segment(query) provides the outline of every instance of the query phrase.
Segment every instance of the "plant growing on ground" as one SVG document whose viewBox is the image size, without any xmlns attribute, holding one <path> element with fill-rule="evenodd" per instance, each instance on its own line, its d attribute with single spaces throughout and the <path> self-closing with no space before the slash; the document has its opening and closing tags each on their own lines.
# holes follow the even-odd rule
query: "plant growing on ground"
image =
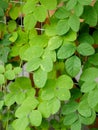
<svg viewBox="0 0 98 130">
<path fill-rule="evenodd" d="M 7 0 L 0 0 L 0 20 L 7 18 L 6 23 L 0 23 L 0 120 L 2 125 L 2 129 L 11 130 L 48 130 L 53 127 L 56 130 L 81 130 L 82 126 L 86 126 L 90 125 L 94 123 L 96 119 L 98 110 L 98 53 L 98 37 L 97 39 L 98 31 L 98 1 L 86 0 L 24 0 L 22 5 L 20 0 L 16 0 L 14 4 Z M 37 22 L 42 23 L 42 28 L 39 35 L 36 29 Z M 26 72 L 28 72 L 28 77 L 21 73 L 25 64 L 26 67 Z M 24 18 L 23 23 L 17 25 L 17 20 L 19 20 L 19 16 L 22 19 L 21 14 Z M 54 9 L 54 13 L 51 17 L 50 11 Z"/>
</svg>

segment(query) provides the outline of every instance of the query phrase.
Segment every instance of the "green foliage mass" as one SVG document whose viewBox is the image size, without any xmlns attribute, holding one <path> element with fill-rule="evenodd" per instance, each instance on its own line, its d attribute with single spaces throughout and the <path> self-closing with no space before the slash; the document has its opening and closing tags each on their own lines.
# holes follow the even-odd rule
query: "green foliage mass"
<svg viewBox="0 0 98 130">
<path fill-rule="evenodd" d="M 89 125 L 93 124 L 96 119 L 96 114 L 98 111 L 98 43 L 98 1 L 96 0 L 94 4 L 91 0 L 17 0 L 16 2 L 7 0 L 0 0 L 0 123 L 4 129 L 9 130 L 48 130 L 52 128 L 56 130 L 81 130 L 83 125 Z"/>
</svg>

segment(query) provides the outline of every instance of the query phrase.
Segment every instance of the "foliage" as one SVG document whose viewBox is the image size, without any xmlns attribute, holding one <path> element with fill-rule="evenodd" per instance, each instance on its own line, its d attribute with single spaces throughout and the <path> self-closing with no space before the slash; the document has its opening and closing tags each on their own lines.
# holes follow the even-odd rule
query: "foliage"
<svg viewBox="0 0 98 130">
<path fill-rule="evenodd" d="M 92 4 L 92 0 L 23 0 L 23 3 L 21 5 L 21 1 L 17 0 L 15 3 L 8 0 L 1 0 L 0 3 L 0 71 L 0 122 L 2 122 L 2 127 L 7 130 L 48 130 L 53 127 L 56 130 L 81 130 L 83 125 L 89 125 L 93 124 L 96 119 L 96 114 L 98 111 L 98 44 L 98 5 L 98 1 L 96 0 Z M 42 26 L 42 31 L 37 31 L 37 25 L 38 21 Z M 22 73 L 24 66 L 28 75 L 28 77 Z M 23 18 L 23 23 L 18 23 L 17 20 Z M 1 22 L 6 16 L 6 23 Z M 55 10 L 51 17 L 51 10 Z"/>
</svg>

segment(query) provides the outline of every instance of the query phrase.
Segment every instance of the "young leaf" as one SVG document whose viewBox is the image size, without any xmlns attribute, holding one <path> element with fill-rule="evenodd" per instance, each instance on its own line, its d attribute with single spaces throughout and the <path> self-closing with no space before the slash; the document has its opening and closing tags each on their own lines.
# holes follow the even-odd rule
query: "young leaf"
<svg viewBox="0 0 98 130">
<path fill-rule="evenodd" d="M 39 88 L 45 87 L 43 86 L 45 85 L 47 78 L 47 72 L 42 70 L 42 69 L 39 68 L 39 69 L 34 72 L 33 76 L 35 85 Z"/>
<path fill-rule="evenodd" d="M 40 112 L 41 111 L 36 110 L 32 110 L 29 117 L 30 121 L 30 123 L 34 126 L 40 126 L 40 125 L 42 121 L 42 116 Z"/>
<path fill-rule="evenodd" d="M 72 30 L 76 32 L 78 32 L 80 26 L 80 22 L 79 18 L 75 15 L 71 15 L 69 18 L 68 23 Z"/>
<path fill-rule="evenodd" d="M 77 48 L 77 50 L 81 55 L 86 56 L 93 55 L 95 52 L 94 48 L 89 44 L 87 43 L 81 43 Z"/>
<path fill-rule="evenodd" d="M 4 75 L 8 80 L 12 80 L 15 79 L 15 74 L 13 70 L 7 70 L 4 74 Z"/>
<path fill-rule="evenodd" d="M 70 42 L 67 42 L 61 46 L 57 53 L 58 60 L 59 59 L 65 59 L 71 56 L 75 53 L 76 48 L 74 44 Z"/>
<path fill-rule="evenodd" d="M 5 71 L 4 65 L 0 65 L 0 74 L 4 73 Z"/>
<path fill-rule="evenodd" d="M 0 74 L 0 85 L 4 84 L 5 83 L 5 79 L 3 74 Z"/>
<path fill-rule="evenodd" d="M 81 68 L 81 63 L 80 59 L 76 56 L 73 56 L 71 57 L 65 61 L 65 67 L 67 72 L 70 76 L 75 77 L 79 72 Z"/>
<path fill-rule="evenodd" d="M 65 20 L 59 20 L 57 24 L 56 30 L 58 35 L 62 35 L 66 34 L 69 30 L 70 28 L 68 24 L 68 20 L 64 19 Z"/>
</svg>

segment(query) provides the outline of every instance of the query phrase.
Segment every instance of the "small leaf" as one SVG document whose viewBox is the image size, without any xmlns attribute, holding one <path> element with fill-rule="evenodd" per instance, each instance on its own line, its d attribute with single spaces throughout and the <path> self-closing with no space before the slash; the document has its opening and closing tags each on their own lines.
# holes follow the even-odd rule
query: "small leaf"
<svg viewBox="0 0 98 130">
<path fill-rule="evenodd" d="M 97 30 L 93 32 L 93 37 L 95 45 L 96 44 L 98 44 L 98 36 L 97 38 L 98 34 L 98 30 Z"/>
<path fill-rule="evenodd" d="M 88 58 L 89 63 L 90 63 L 95 66 L 97 66 L 98 64 L 98 59 L 97 61 L 98 57 L 98 53 L 97 53 L 93 55 Z"/>
<path fill-rule="evenodd" d="M 69 30 L 70 28 L 68 24 L 68 22 L 65 18 L 64 20 L 59 20 L 59 22 L 57 24 L 56 30 L 58 35 L 62 35 L 66 34 Z"/>
<path fill-rule="evenodd" d="M 11 37 L 8 39 L 12 42 L 15 42 L 17 40 L 18 36 L 17 32 L 13 32 Z"/>
<path fill-rule="evenodd" d="M 81 16 L 83 12 L 84 8 L 83 7 L 80 3 L 77 3 L 74 8 L 75 15 L 77 16 Z"/>
<path fill-rule="evenodd" d="M 47 72 L 46 72 L 41 69 L 39 69 L 35 71 L 33 75 L 35 85 L 39 88 L 45 87 L 43 86 L 45 85 L 47 78 Z"/>
<path fill-rule="evenodd" d="M 12 80 L 15 79 L 15 74 L 13 70 L 7 70 L 4 75 L 8 80 Z"/>
<path fill-rule="evenodd" d="M 0 17 L 3 17 L 4 16 L 4 12 L 2 8 L 0 6 Z"/>
<path fill-rule="evenodd" d="M 71 130 L 81 130 L 81 124 L 80 120 L 78 120 L 71 125 Z"/>
<path fill-rule="evenodd" d="M 13 42 L 17 39 L 18 34 L 16 33 L 18 32 L 14 32 L 17 27 L 17 25 L 16 21 L 12 20 L 11 19 L 8 23 L 8 26 L 7 27 L 9 32 L 12 32 L 12 38 L 13 36 L 12 41 Z M 15 40 L 13 40 L 14 38 Z M 11 41 L 11 40 L 10 39 L 10 41 Z"/>
<path fill-rule="evenodd" d="M 77 48 L 77 50 L 81 55 L 86 56 L 93 55 L 95 52 L 94 48 L 89 44 L 87 43 L 81 43 Z"/>
<path fill-rule="evenodd" d="M 66 5 L 66 9 L 69 10 L 73 9 L 77 3 L 77 0 L 72 1 L 74 0 L 69 0 Z"/>
<path fill-rule="evenodd" d="M 68 23 L 72 30 L 76 32 L 78 32 L 80 26 L 80 22 L 79 18 L 75 15 L 71 15 L 69 18 Z"/>
<path fill-rule="evenodd" d="M 34 126 L 40 126 L 40 125 L 42 121 L 42 116 L 40 112 L 41 111 L 36 110 L 32 110 L 32 112 L 31 112 L 29 117 L 30 119 L 30 123 Z"/>
<path fill-rule="evenodd" d="M 60 49 L 58 50 L 57 55 L 58 59 L 65 59 L 71 56 L 75 53 L 76 49 L 76 47 L 73 43 L 69 42 L 67 43 L 66 41 L 66 43 L 62 45 Z"/>
<path fill-rule="evenodd" d="M 57 4 L 57 0 L 46 0 L 48 1 L 44 0 L 40 0 L 41 4 L 45 6 L 48 10 L 54 10 L 56 8 Z"/>
<path fill-rule="evenodd" d="M 73 113 L 66 115 L 63 122 L 65 126 L 66 125 L 71 125 L 78 119 L 78 115 L 74 112 Z"/>
<path fill-rule="evenodd" d="M 22 71 L 23 70 L 19 67 L 15 67 L 14 70 L 13 70 L 16 75 L 21 73 Z"/>
<path fill-rule="evenodd" d="M 75 77 L 80 71 L 81 67 L 81 63 L 80 59 L 76 56 L 73 56 L 71 57 L 65 61 L 65 66 L 67 73 L 73 77 Z"/>
<path fill-rule="evenodd" d="M 83 5 L 90 5 L 92 1 L 93 0 L 78 0 L 79 3 Z"/>
<path fill-rule="evenodd" d="M 77 33 L 72 30 L 68 30 L 70 31 L 66 34 L 65 33 L 64 40 L 67 41 L 75 41 L 77 37 Z"/>
<path fill-rule="evenodd" d="M 19 15 L 20 9 L 19 7 L 14 7 L 14 6 L 9 10 L 9 14 L 12 19 L 15 20 L 17 19 Z"/>
<path fill-rule="evenodd" d="M 0 110 L 1 110 L 4 104 L 4 101 L 0 100 Z"/>
<path fill-rule="evenodd" d="M 48 47 L 50 50 L 54 50 L 60 47 L 63 41 L 64 40 L 60 38 L 62 37 L 56 36 L 51 38 L 50 39 L 48 43 Z"/>
</svg>

